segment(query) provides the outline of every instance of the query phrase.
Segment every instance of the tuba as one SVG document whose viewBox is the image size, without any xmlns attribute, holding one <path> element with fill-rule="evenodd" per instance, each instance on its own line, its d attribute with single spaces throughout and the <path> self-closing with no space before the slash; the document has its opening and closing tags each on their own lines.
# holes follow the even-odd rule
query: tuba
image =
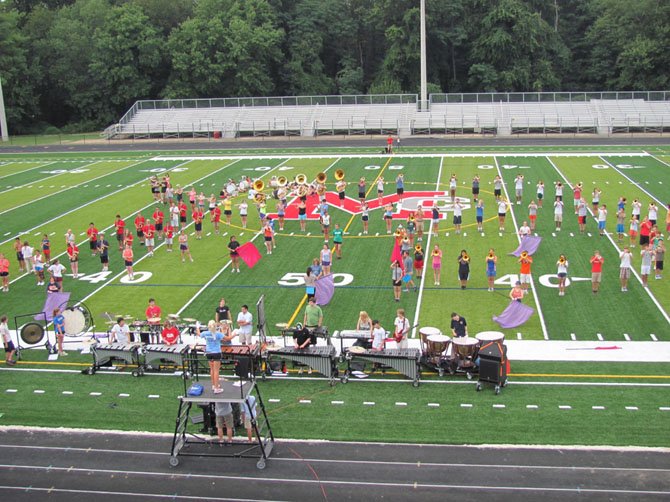
<svg viewBox="0 0 670 502">
<path fill-rule="evenodd" d="M 317 194 L 320 196 L 318 197 L 323 197 L 326 192 L 326 186 L 323 184 L 319 184 L 317 188 Z"/>
<path fill-rule="evenodd" d="M 263 181 L 259 179 L 253 182 L 253 188 L 255 191 L 260 192 L 264 189 L 265 185 Z"/>
<path fill-rule="evenodd" d="M 306 175 L 304 174 L 298 174 L 297 176 L 296 174 L 295 180 L 298 184 L 302 185 L 306 184 L 307 180 Z"/>
<path fill-rule="evenodd" d="M 300 184 L 297 190 L 297 195 L 300 197 L 305 197 L 308 193 L 309 190 L 306 184 Z"/>
<path fill-rule="evenodd" d="M 316 179 L 317 183 L 322 184 L 324 184 L 326 181 L 327 177 L 326 173 L 322 172 L 321 171 L 318 175 L 317 173 Z"/>
<path fill-rule="evenodd" d="M 341 181 L 344 179 L 345 175 L 344 171 L 341 169 L 336 170 L 336 171 L 334 176 L 336 181 Z"/>
<path fill-rule="evenodd" d="M 277 180 L 277 182 L 278 186 L 283 187 L 287 185 L 288 181 L 288 179 L 284 176 L 279 176 Z"/>
</svg>

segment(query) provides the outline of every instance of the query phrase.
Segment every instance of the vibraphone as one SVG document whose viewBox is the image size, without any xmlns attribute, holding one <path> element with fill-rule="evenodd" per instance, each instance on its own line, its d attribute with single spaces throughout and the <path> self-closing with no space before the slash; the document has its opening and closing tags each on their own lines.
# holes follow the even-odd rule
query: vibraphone
<svg viewBox="0 0 670 502">
<path fill-rule="evenodd" d="M 98 344 L 91 345 L 91 350 L 93 357 L 93 365 L 86 370 L 88 374 L 93 374 L 101 368 L 114 360 L 124 361 L 126 365 L 135 367 L 132 373 L 134 377 L 143 375 L 143 368 L 140 362 L 139 353 L 140 344 L 136 343 L 128 344 L 112 343 L 114 344 Z"/>
<path fill-rule="evenodd" d="M 222 357 L 222 365 L 235 365 L 238 360 L 243 359 L 247 359 L 251 373 L 255 374 L 257 369 L 260 365 L 260 345 L 257 343 L 250 346 L 244 345 L 224 345 L 221 347 Z M 189 371 L 197 380 L 200 373 L 209 373 L 209 364 L 203 351 L 197 348 L 189 353 L 187 359 Z"/>
<path fill-rule="evenodd" d="M 275 356 L 284 360 L 288 360 L 309 366 L 321 374 L 327 377 L 331 386 L 335 384 L 335 381 L 338 376 L 337 360 L 338 361 L 336 349 L 332 345 L 324 346 L 311 345 L 303 349 L 297 349 L 293 347 L 283 347 L 266 351 L 264 354 L 269 366 L 269 359 Z"/>
<path fill-rule="evenodd" d="M 420 375 L 420 363 L 421 353 L 420 349 L 409 348 L 405 349 L 387 349 L 379 351 L 365 350 L 347 351 L 346 356 L 348 367 L 342 381 L 346 383 L 351 373 L 351 360 L 355 358 L 391 367 L 412 380 L 413 386 L 418 387 Z"/>
</svg>

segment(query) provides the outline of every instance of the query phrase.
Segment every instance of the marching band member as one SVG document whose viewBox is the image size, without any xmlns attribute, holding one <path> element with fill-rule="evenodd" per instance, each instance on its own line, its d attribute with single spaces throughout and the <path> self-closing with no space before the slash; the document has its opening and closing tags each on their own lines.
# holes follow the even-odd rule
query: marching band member
<svg viewBox="0 0 670 502">
<path fill-rule="evenodd" d="M 496 275 L 497 259 L 493 248 L 490 248 L 488 254 L 485 259 L 486 267 L 486 274 L 488 282 L 488 291 L 490 292 L 494 291 L 494 283 Z"/>
<path fill-rule="evenodd" d="M 215 321 L 210 320 L 207 325 L 207 330 L 201 332 L 199 323 L 196 324 L 196 333 L 197 337 L 205 339 L 206 345 L 206 357 L 209 363 L 212 388 L 213 393 L 218 394 L 223 392 L 219 380 L 219 375 L 222 357 L 221 350 L 221 341 L 223 338 L 223 334 L 217 331 Z"/>
<path fill-rule="evenodd" d="M 396 317 L 394 321 L 394 328 L 395 326 L 394 337 L 396 342 L 399 349 L 406 349 L 408 346 L 408 334 L 410 327 L 409 320 L 405 317 L 405 313 L 404 309 L 398 309 Z"/>
<path fill-rule="evenodd" d="M 442 252 L 438 245 L 435 245 L 431 255 L 432 257 L 432 266 L 434 274 L 434 285 L 438 286 L 440 285 L 441 269 Z"/>
<path fill-rule="evenodd" d="M 564 296 L 565 292 L 568 266 L 569 268 L 569 263 L 564 254 L 561 254 L 557 262 L 557 270 L 558 282 L 559 296 Z"/>
<path fill-rule="evenodd" d="M 592 278 L 591 276 L 592 284 L 592 290 L 593 294 L 598 293 L 602 275 L 602 267 L 604 262 L 604 258 L 600 254 L 598 250 L 594 250 L 594 255 L 590 258 L 591 268 Z"/>
<path fill-rule="evenodd" d="M 518 261 L 520 264 L 520 283 L 523 289 L 527 290 L 530 284 L 531 280 L 531 266 L 533 262 L 533 258 L 524 250 L 521 254 Z"/>
<path fill-rule="evenodd" d="M 181 230 L 178 240 L 179 240 L 180 251 L 181 255 L 182 263 L 184 262 L 187 255 L 192 263 L 194 261 L 191 254 L 188 243 L 188 236 L 184 230 Z"/>
<path fill-rule="evenodd" d="M 155 298 L 149 298 L 148 305 L 145 311 L 145 315 L 149 325 L 150 329 L 150 335 L 152 343 L 158 343 L 159 330 L 161 321 L 161 309 L 155 302 Z"/>
<path fill-rule="evenodd" d="M 467 283 L 469 278 L 470 268 L 470 258 L 465 249 L 463 249 L 460 253 L 457 260 L 459 265 L 458 272 L 461 288 L 462 289 L 466 289 Z"/>
</svg>

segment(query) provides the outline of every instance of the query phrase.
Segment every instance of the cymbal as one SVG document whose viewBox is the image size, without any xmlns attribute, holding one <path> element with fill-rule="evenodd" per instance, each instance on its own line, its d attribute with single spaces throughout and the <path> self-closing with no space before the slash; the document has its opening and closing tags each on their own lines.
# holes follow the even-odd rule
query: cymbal
<svg viewBox="0 0 670 502">
<path fill-rule="evenodd" d="M 128 315 L 124 315 L 123 318 L 125 320 L 129 320 L 134 319 L 134 316 Z"/>
<path fill-rule="evenodd" d="M 161 321 L 161 317 L 153 317 L 151 318 L 147 318 L 147 321 L 151 323 L 157 323 Z"/>
<path fill-rule="evenodd" d="M 289 327 L 288 323 L 276 323 L 275 326 L 280 329 L 284 329 Z"/>
<path fill-rule="evenodd" d="M 182 320 L 186 322 L 190 322 L 193 323 L 197 322 L 197 319 L 191 318 L 183 318 Z"/>
<path fill-rule="evenodd" d="M 168 314 L 168 316 L 167 317 L 171 319 L 178 319 L 181 317 L 177 314 Z"/>
</svg>

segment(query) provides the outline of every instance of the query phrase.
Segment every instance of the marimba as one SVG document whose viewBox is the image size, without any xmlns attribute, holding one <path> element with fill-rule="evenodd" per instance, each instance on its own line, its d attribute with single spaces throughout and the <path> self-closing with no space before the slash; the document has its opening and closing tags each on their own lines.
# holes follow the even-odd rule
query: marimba
<svg viewBox="0 0 670 502">
<path fill-rule="evenodd" d="M 248 367 L 252 374 L 256 374 L 256 370 L 260 365 L 260 345 L 257 343 L 249 346 L 245 345 L 221 345 L 222 361 L 222 365 L 234 365 L 240 360 L 244 359 L 249 366 Z M 187 359 L 189 371 L 197 380 L 199 373 L 209 373 L 209 364 L 206 358 L 205 353 L 200 347 L 197 347 L 188 354 Z"/>
<path fill-rule="evenodd" d="M 89 374 L 93 374 L 102 367 L 115 360 L 124 362 L 126 365 L 135 367 L 132 373 L 133 376 L 141 376 L 143 373 L 143 368 L 140 362 L 139 355 L 139 350 L 142 345 L 138 343 L 126 344 L 115 343 L 109 344 L 98 344 L 91 345 L 91 350 L 93 357 L 93 365 L 85 371 Z"/>
<path fill-rule="evenodd" d="M 160 366 L 161 361 L 169 361 L 178 367 L 185 368 L 187 361 L 187 355 L 190 350 L 189 345 L 185 344 L 163 345 L 165 344 L 150 344 L 144 346 L 144 363 L 145 367 L 151 365 Z"/>
<path fill-rule="evenodd" d="M 299 349 L 292 347 L 283 347 L 266 351 L 265 356 L 269 363 L 269 359 L 275 356 L 284 360 L 288 360 L 309 366 L 319 373 L 327 377 L 331 386 L 335 384 L 335 380 L 338 376 L 337 359 L 336 349 L 332 345 L 328 346 L 323 346 L 311 345 L 305 348 Z"/>
<path fill-rule="evenodd" d="M 391 367 L 412 380 L 413 386 L 418 387 L 420 375 L 420 366 L 421 350 L 412 348 L 400 349 L 385 349 L 380 351 L 366 350 L 361 349 L 355 350 L 353 347 L 347 350 L 346 357 L 348 368 L 342 380 L 346 384 L 351 372 L 350 368 L 351 360 L 355 358 Z"/>
</svg>

